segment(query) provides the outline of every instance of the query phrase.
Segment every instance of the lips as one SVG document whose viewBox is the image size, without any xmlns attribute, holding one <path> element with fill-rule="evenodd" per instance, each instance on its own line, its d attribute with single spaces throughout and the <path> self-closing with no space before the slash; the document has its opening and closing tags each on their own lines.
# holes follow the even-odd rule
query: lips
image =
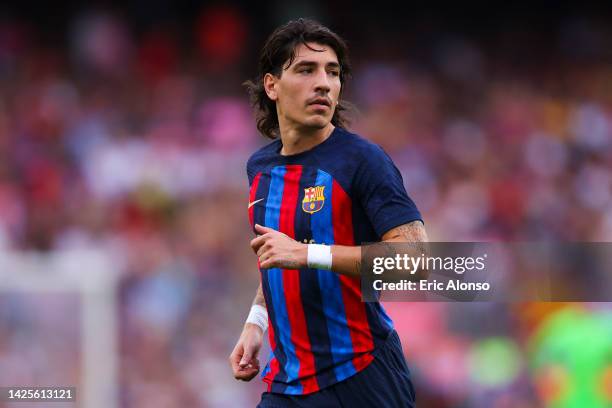
<svg viewBox="0 0 612 408">
<path fill-rule="evenodd" d="M 331 107 L 331 102 L 326 98 L 317 98 L 313 100 L 312 100 L 307 104 L 310 105 L 321 105 L 329 107 Z"/>
</svg>

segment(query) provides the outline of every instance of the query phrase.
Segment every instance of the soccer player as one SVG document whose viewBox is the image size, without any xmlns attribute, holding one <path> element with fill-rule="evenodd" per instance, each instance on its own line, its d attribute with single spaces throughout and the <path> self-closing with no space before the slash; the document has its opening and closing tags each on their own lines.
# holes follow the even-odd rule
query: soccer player
<svg viewBox="0 0 612 408">
<path fill-rule="evenodd" d="M 260 132 L 274 140 L 251 156 L 246 166 L 250 185 L 249 218 L 256 236 L 250 243 L 258 257 L 261 282 L 242 333 L 229 359 L 235 379 L 249 381 L 260 371 L 258 357 L 264 331 L 268 328 L 272 355 L 262 374 L 267 388 L 258 407 L 414 407 L 414 392 L 400 342 L 391 320 L 378 302 L 361 302 L 360 271 L 360 244 L 368 242 L 426 242 L 427 238 L 419 211 L 406 193 L 400 173 L 383 149 L 346 130 L 345 107 L 340 98 L 350 71 L 346 44 L 337 34 L 313 20 L 301 19 L 283 25 L 270 35 L 261 53 L 258 79 L 247 83 L 257 115 L 257 126 Z"/>
</svg>

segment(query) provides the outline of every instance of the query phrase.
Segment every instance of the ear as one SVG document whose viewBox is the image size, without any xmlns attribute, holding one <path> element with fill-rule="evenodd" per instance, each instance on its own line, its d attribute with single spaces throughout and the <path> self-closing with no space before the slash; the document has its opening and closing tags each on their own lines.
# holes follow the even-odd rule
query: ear
<svg viewBox="0 0 612 408">
<path fill-rule="evenodd" d="M 266 73 L 263 78 L 263 83 L 264 89 L 267 95 L 272 101 L 276 101 L 278 98 L 276 87 L 277 78 L 273 75 L 269 73 Z"/>
</svg>

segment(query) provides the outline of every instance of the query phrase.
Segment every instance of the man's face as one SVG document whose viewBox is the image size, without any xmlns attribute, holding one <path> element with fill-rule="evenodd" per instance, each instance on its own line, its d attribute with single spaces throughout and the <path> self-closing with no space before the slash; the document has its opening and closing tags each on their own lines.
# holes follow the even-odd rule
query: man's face
<svg viewBox="0 0 612 408">
<path fill-rule="evenodd" d="M 295 58 L 290 67 L 284 66 L 280 78 L 267 74 L 264 82 L 269 97 L 276 101 L 279 120 L 294 126 L 321 129 L 329 125 L 335 110 L 341 89 L 340 76 L 340 68 L 336 53 L 331 47 L 316 43 L 307 43 L 309 47 L 303 44 L 296 46 Z"/>
</svg>

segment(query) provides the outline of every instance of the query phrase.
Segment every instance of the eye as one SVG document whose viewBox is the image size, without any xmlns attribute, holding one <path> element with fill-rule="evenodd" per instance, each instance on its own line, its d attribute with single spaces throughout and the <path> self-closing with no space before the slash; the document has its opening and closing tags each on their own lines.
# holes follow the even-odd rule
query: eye
<svg viewBox="0 0 612 408">
<path fill-rule="evenodd" d="M 312 68 L 300 68 L 298 71 L 298 73 L 304 73 L 308 74 L 312 72 Z"/>
<path fill-rule="evenodd" d="M 329 74 L 334 77 L 339 77 L 340 73 L 341 72 L 337 71 L 333 70 L 335 71 L 330 71 Z"/>
</svg>

